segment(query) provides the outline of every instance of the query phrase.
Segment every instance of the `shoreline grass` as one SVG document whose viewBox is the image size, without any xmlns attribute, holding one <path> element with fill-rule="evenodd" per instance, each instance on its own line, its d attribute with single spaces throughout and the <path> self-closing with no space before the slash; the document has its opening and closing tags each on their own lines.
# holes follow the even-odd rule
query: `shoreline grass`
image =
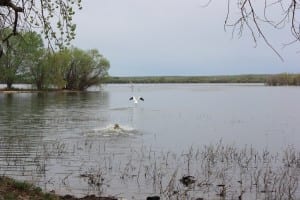
<svg viewBox="0 0 300 200">
<path fill-rule="evenodd" d="M 16 180 L 12 178 L 4 176 L 0 176 L 0 199 L 11 200 L 24 200 L 28 199 L 39 200 L 117 200 L 117 198 L 113 197 L 98 197 L 94 195 L 88 195 L 84 197 L 80 198 L 77 198 L 73 196 L 69 195 L 60 196 L 56 194 L 53 192 L 43 192 L 41 188 L 37 187 L 32 184 L 25 181 L 22 181 Z"/>
<path fill-rule="evenodd" d="M 232 75 L 227 75 L 205 76 L 121 76 L 114 76 L 108 77 L 103 80 L 101 84 L 162 84 L 166 83 L 173 84 L 179 83 L 182 84 L 186 83 L 189 84 L 215 84 L 252 84 L 264 84 L 270 86 L 285 86 L 289 85 L 298 86 L 300 85 L 300 74 L 293 74 L 283 73 L 281 74 L 254 74 Z M 33 88 L 31 89 L 14 88 L 10 89 L 2 88 L 0 92 L 19 92 L 49 92 L 53 91 L 60 92 L 58 91 L 69 92 L 77 92 L 80 90 L 70 90 L 51 88 L 46 88 L 42 90 L 38 90 Z M 15 84 L 23 84 L 19 82 Z"/>
</svg>

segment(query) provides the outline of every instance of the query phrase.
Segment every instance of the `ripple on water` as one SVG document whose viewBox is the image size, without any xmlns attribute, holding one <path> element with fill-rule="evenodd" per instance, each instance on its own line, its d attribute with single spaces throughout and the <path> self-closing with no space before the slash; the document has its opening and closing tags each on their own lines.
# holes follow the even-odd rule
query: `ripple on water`
<svg viewBox="0 0 300 200">
<path fill-rule="evenodd" d="M 126 125 L 114 124 L 110 124 L 104 127 L 97 127 L 93 129 L 88 131 L 85 135 L 89 137 L 98 137 L 96 136 L 105 137 L 120 137 L 133 136 L 141 134 L 138 130 L 132 127 Z"/>
</svg>

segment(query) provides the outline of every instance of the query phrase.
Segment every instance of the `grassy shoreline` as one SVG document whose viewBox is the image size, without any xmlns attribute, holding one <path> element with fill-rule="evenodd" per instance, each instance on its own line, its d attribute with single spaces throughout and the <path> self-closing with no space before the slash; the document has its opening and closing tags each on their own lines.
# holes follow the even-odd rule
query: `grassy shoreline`
<svg viewBox="0 0 300 200">
<path fill-rule="evenodd" d="M 9 177 L 4 176 L 0 176 L 0 199 L 11 200 L 25 200 L 29 199 L 40 200 L 117 200 L 117 198 L 113 197 L 97 197 L 94 195 L 90 195 L 80 198 L 75 197 L 70 195 L 66 195 L 62 196 L 58 195 L 53 192 L 43 192 L 41 188 L 37 187 L 32 184 L 25 181 L 19 181 Z"/>
</svg>

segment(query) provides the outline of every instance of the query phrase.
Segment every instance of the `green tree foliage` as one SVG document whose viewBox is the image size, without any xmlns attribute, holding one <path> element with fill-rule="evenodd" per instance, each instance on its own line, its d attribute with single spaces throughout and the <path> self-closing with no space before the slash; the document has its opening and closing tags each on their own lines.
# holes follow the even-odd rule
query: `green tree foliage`
<svg viewBox="0 0 300 200">
<path fill-rule="evenodd" d="M 35 58 L 34 65 L 30 66 L 30 71 L 32 78 L 34 84 L 36 85 L 37 89 L 47 89 L 49 86 L 57 88 L 72 90 L 84 90 L 91 86 L 95 85 L 100 84 L 105 77 L 108 76 L 108 70 L 110 65 L 108 60 L 105 58 L 95 49 L 86 51 L 76 48 L 71 48 L 69 49 L 64 49 L 57 52 L 50 52 L 45 50 L 40 52 Z"/>
<path fill-rule="evenodd" d="M 64 78 L 66 82 L 66 89 L 73 90 L 84 90 L 93 85 L 100 84 L 103 79 L 108 75 L 108 70 L 110 66 L 109 61 L 100 54 L 96 49 L 85 51 L 81 50 L 77 48 L 71 48 L 73 49 L 65 50 L 62 52 L 65 56 L 63 62 L 65 66 Z"/>
<path fill-rule="evenodd" d="M 24 59 L 23 73 L 23 78 L 28 79 L 36 85 L 38 89 L 42 89 L 44 87 L 45 81 L 47 78 L 47 73 L 45 70 L 45 63 L 47 51 L 44 47 L 43 41 L 40 35 L 35 32 L 27 32 L 26 43 L 26 51 L 27 53 L 25 61 Z"/>
<path fill-rule="evenodd" d="M 34 58 L 43 48 L 43 44 L 42 40 L 40 36 L 34 32 L 22 32 L 16 37 L 12 37 L 8 40 L 12 47 L 8 49 L 5 55 L 0 59 L 0 63 L 1 77 L 2 82 L 6 83 L 8 89 L 10 89 L 15 81 L 19 78 L 27 73 L 27 66 L 30 66 L 34 64 Z"/>
<path fill-rule="evenodd" d="M 68 44 L 75 37 L 75 33 L 76 25 L 72 21 L 74 14 L 77 9 L 82 9 L 81 0 L 43 0 L 39 1 L 27 0 L 18 1 L 10 0 L 0 0 L 0 57 L 4 50 L 11 47 L 8 39 L 13 36 L 18 34 L 19 30 L 23 30 L 30 31 L 34 29 L 36 30 L 39 29 L 44 36 L 46 40 L 48 40 L 50 45 L 56 45 L 59 47 L 63 47 L 64 44 Z M 11 30 L 8 33 L 7 30 Z"/>
<path fill-rule="evenodd" d="M 38 90 L 47 89 L 51 82 L 50 81 L 52 75 L 51 73 L 51 69 L 50 54 L 47 50 L 43 49 L 36 53 L 32 61 L 32 65 L 30 65 L 28 66 L 30 74 L 31 82 L 35 85 Z"/>
<path fill-rule="evenodd" d="M 12 45 L 2 57 L 0 60 L 0 81 L 6 83 L 8 89 L 12 89 L 12 84 L 17 80 L 26 80 L 26 82 L 35 85 L 38 90 L 47 89 L 51 87 L 62 89 L 79 90 L 84 90 L 91 86 L 99 84 L 104 78 L 108 76 L 108 70 L 110 66 L 109 61 L 105 58 L 95 49 L 86 51 L 76 48 L 66 48 L 62 49 L 57 52 L 50 51 L 44 47 L 43 41 L 41 36 L 35 32 L 20 32 L 17 37 L 11 37 L 7 40 Z"/>
<path fill-rule="evenodd" d="M 58 52 L 52 53 L 48 58 L 49 65 L 51 66 L 50 75 L 51 73 L 50 79 L 50 83 L 52 83 L 52 85 L 58 88 L 65 88 L 66 84 L 65 75 L 65 73 L 67 69 L 70 64 L 71 60 L 71 51 L 68 49 L 63 49 Z"/>
</svg>

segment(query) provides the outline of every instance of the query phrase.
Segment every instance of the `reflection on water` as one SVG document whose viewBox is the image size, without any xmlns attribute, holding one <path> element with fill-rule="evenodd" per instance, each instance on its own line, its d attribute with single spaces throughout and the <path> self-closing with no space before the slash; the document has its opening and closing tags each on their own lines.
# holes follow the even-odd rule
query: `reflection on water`
<svg viewBox="0 0 300 200">
<path fill-rule="evenodd" d="M 5 94 L 0 92 L 0 173 L 11 176 L 32 181 L 47 190 L 54 190 L 59 193 L 68 193 L 81 196 L 88 194 L 103 194 L 123 196 L 130 199 L 133 195 L 137 198 L 152 194 L 172 195 L 168 192 L 177 190 L 178 195 L 188 194 L 190 199 L 193 195 L 211 198 L 217 195 L 214 191 L 222 192 L 222 185 L 229 183 L 237 188 L 242 187 L 235 184 L 241 179 L 258 180 L 259 187 L 264 187 L 257 173 L 266 174 L 266 162 L 271 165 L 275 175 L 268 178 L 273 184 L 273 189 L 278 186 L 274 183 L 279 180 L 288 182 L 291 190 L 295 186 L 292 179 L 288 179 L 287 175 L 299 178 L 300 159 L 299 155 L 300 131 L 298 114 L 300 110 L 298 103 L 300 92 L 298 87 L 265 87 L 260 85 L 186 85 L 107 85 L 98 91 L 78 92 L 24 93 Z M 187 190 L 178 180 L 184 175 L 192 175 L 197 180 L 196 191 Z M 135 105 L 128 100 L 131 95 L 144 97 L 145 101 Z M 227 191 L 235 198 L 242 192 L 226 187 Z M 275 152 L 281 152 L 286 149 L 284 165 L 277 161 L 283 159 Z M 222 139 L 222 144 L 217 149 L 205 147 L 210 144 L 217 144 Z M 247 182 L 244 186 L 249 195 L 251 183 Z M 210 169 L 215 171 L 214 177 L 207 174 Z M 271 191 L 265 195 L 275 195 L 270 188 L 263 188 Z M 233 173 L 237 171 L 242 173 L 243 178 Z M 287 172 L 284 166 L 290 166 Z M 261 193 L 257 190 L 257 195 L 261 197 Z"/>
</svg>

